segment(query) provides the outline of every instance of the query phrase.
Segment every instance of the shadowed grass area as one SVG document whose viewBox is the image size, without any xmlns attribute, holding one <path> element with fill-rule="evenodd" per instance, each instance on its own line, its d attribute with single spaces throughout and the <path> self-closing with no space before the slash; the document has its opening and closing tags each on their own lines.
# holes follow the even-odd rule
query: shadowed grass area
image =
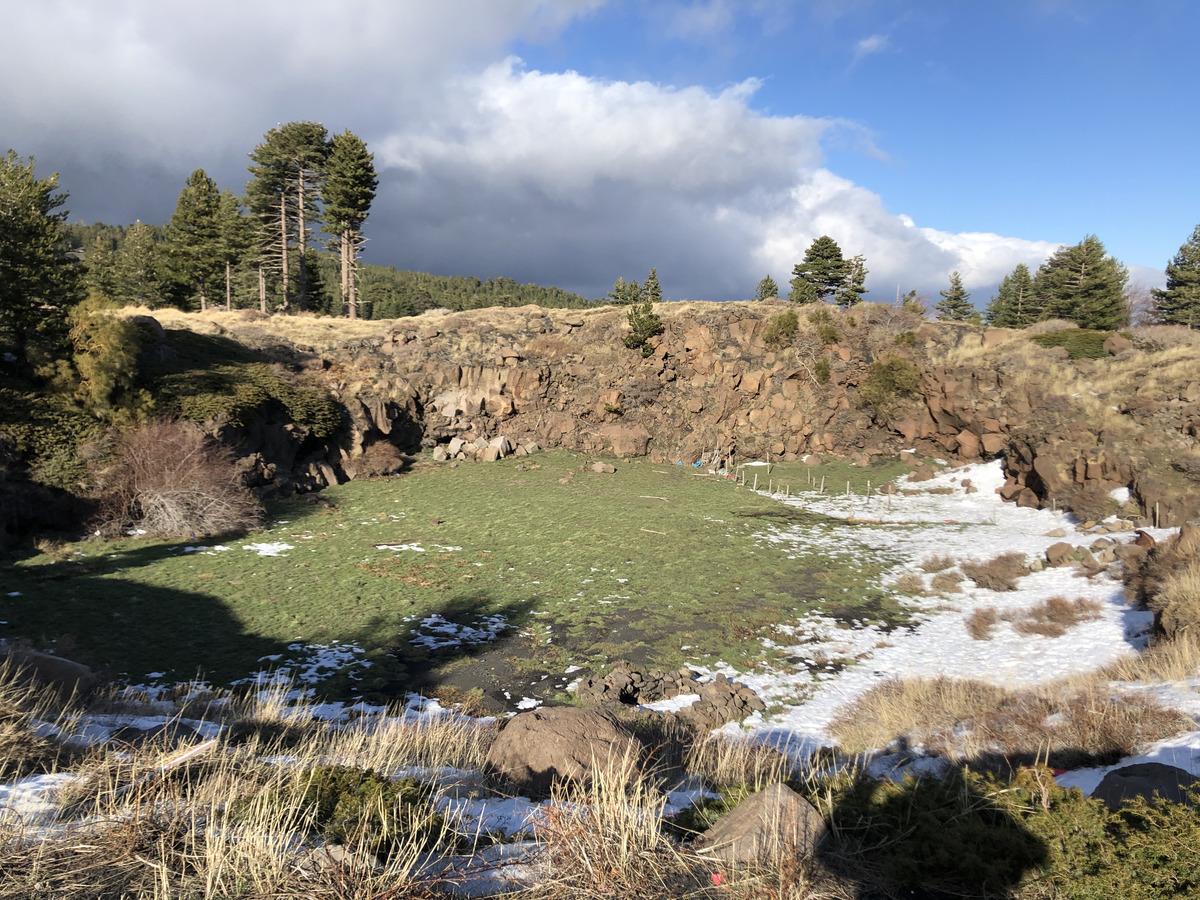
<svg viewBox="0 0 1200 900">
<path fill-rule="evenodd" d="M 514 673 L 562 672 L 567 665 L 603 667 L 619 657 L 666 667 L 723 660 L 743 667 L 765 657 L 761 641 L 772 624 L 787 621 L 820 606 L 834 584 L 839 609 L 881 604 L 884 592 L 869 585 L 887 561 L 866 550 L 851 563 L 815 552 L 782 554 L 756 540 L 780 505 L 719 478 L 643 460 L 619 463 L 616 475 L 591 472 L 589 458 L 561 452 L 484 465 L 420 466 L 407 475 L 387 480 L 347 483 L 314 496 L 278 503 L 269 510 L 269 530 L 208 545 L 89 540 L 75 545 L 69 561 L 43 555 L 10 564 L 0 574 L 6 599 L 5 633 L 43 642 L 58 639 L 81 658 L 135 676 L 156 670 L 187 678 L 200 668 L 220 682 L 258 668 L 258 657 L 297 641 L 311 644 L 356 641 L 380 661 L 385 652 L 410 674 L 467 664 L 485 645 L 435 647 L 412 644 L 413 630 L 431 615 L 474 629 L 503 616 L 508 668 Z M 278 556 L 258 556 L 250 544 L 289 544 Z M 827 520 L 788 509 L 790 525 L 799 518 L 817 525 Z M 436 633 L 441 622 L 422 626 L 421 633 Z"/>
</svg>

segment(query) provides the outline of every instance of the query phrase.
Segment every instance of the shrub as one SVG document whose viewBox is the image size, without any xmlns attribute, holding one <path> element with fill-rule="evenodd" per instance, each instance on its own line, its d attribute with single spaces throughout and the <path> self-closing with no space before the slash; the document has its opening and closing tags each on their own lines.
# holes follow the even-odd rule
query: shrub
<svg viewBox="0 0 1200 900">
<path fill-rule="evenodd" d="M 1166 577 L 1149 605 L 1157 614 L 1159 626 L 1170 640 L 1176 640 L 1183 637 L 1200 636 L 1200 561 L 1194 561 Z"/>
<path fill-rule="evenodd" d="M 916 595 L 925 595 L 925 587 L 924 580 L 921 576 L 914 573 L 906 573 L 898 578 L 893 586 L 895 590 L 903 594 Z"/>
<path fill-rule="evenodd" d="M 842 337 L 835 326 L 830 322 L 826 322 L 818 325 L 817 332 L 819 339 L 826 345 L 838 343 Z"/>
<path fill-rule="evenodd" d="M 878 417 L 886 418 L 892 415 L 900 402 L 904 399 L 916 395 L 920 382 L 920 371 L 915 364 L 903 357 L 891 356 L 884 359 L 878 359 L 871 363 L 869 374 L 860 387 L 860 398 L 862 403 Z"/>
<path fill-rule="evenodd" d="M 778 314 L 771 319 L 763 335 L 765 343 L 769 346 L 777 349 L 788 345 L 793 341 L 797 333 L 799 325 L 799 320 L 795 310 L 789 309 Z"/>
<path fill-rule="evenodd" d="M 940 594 L 953 593 L 958 592 L 963 577 L 960 573 L 953 571 L 938 572 L 931 580 L 930 585 L 932 591 Z"/>
<path fill-rule="evenodd" d="M 917 341 L 915 332 L 911 330 L 905 330 L 895 335 L 894 341 L 898 346 L 907 347 L 915 347 Z"/>
<path fill-rule="evenodd" d="M 986 562 L 971 561 L 962 563 L 961 568 L 964 574 L 982 588 L 998 591 L 1016 591 L 1016 579 L 1029 574 L 1031 570 L 1026 563 L 1024 555 L 1018 552 L 1003 553 Z"/>
<path fill-rule="evenodd" d="M 807 314 L 807 318 L 810 323 L 818 325 L 831 323 L 832 319 L 832 315 L 827 307 L 822 304 L 813 307 Z"/>
<path fill-rule="evenodd" d="M 1098 619 L 1101 614 L 1100 604 L 1096 601 L 1081 597 L 1071 601 L 1061 596 L 1054 596 L 1031 608 L 1021 617 L 1015 619 L 1013 626 L 1018 633 L 1027 635 L 1039 634 L 1051 637 L 1059 637 L 1082 622 Z"/>
<path fill-rule="evenodd" d="M 1119 503 L 1110 496 L 1109 490 L 1102 484 L 1095 482 L 1088 482 L 1079 489 L 1070 501 L 1070 507 L 1075 516 L 1082 521 L 1099 521 L 1119 511 Z"/>
<path fill-rule="evenodd" d="M 955 560 L 950 555 L 935 555 L 935 556 L 927 558 L 920 563 L 922 570 L 928 573 L 938 573 L 950 568 L 955 565 Z"/>
<path fill-rule="evenodd" d="M 632 332 L 624 338 L 625 346 L 631 349 L 639 350 L 643 358 L 647 358 L 654 353 L 654 348 L 649 342 L 650 338 L 662 333 L 664 327 L 661 320 L 653 310 L 653 303 L 649 300 L 639 303 L 635 303 L 629 306 L 627 314 L 627 320 Z"/>
<path fill-rule="evenodd" d="M 364 848 L 386 859 L 393 848 L 411 843 L 415 835 L 430 846 L 441 829 L 441 819 L 429 809 L 428 788 L 412 778 L 393 780 L 372 771 L 337 765 L 323 765 L 299 772 L 293 785 L 272 792 L 259 801 L 310 833 L 322 835 L 331 842 Z M 240 811 L 245 817 L 255 806 L 247 803 Z"/>
<path fill-rule="evenodd" d="M 101 477 L 97 526 L 110 534 L 119 534 L 134 527 L 161 536 L 209 535 L 254 528 L 260 523 L 262 510 L 258 500 L 243 486 L 240 472 L 230 452 L 203 433 L 198 426 L 184 421 L 160 420 L 142 426 L 122 436 L 114 446 L 113 461 Z"/>
<path fill-rule="evenodd" d="M 975 610 L 966 618 L 965 625 L 970 637 L 975 640 L 990 640 L 992 636 L 992 631 L 999 621 L 999 616 L 995 607 L 983 607 Z"/>
<path fill-rule="evenodd" d="M 1043 348 L 1065 348 L 1072 360 L 1087 358 L 1097 359 L 1106 357 L 1107 353 L 1104 348 L 1104 343 L 1113 332 L 1074 328 L 1067 328 L 1053 333 L 1035 335 L 1029 339 Z"/>
<path fill-rule="evenodd" d="M 816 361 L 813 366 L 813 376 L 817 383 L 822 385 L 828 384 L 831 379 L 831 369 L 829 361 L 825 358 L 821 358 Z"/>
</svg>

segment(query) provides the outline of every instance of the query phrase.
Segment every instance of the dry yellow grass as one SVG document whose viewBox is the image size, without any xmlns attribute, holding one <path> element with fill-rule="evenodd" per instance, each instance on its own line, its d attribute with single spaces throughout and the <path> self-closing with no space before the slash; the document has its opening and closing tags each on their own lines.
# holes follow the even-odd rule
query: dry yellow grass
<svg viewBox="0 0 1200 900">
<path fill-rule="evenodd" d="M 829 728 L 847 752 L 864 752 L 885 747 L 895 741 L 924 746 L 931 752 L 978 765 L 1003 768 L 1002 761 L 1015 766 L 1044 756 L 1061 766 L 1114 761 L 1158 740 L 1191 728 L 1191 719 L 1144 696 L 1117 696 L 1101 672 L 1017 692 L 978 681 L 946 678 L 890 680 L 874 688 L 838 712 Z"/>
</svg>

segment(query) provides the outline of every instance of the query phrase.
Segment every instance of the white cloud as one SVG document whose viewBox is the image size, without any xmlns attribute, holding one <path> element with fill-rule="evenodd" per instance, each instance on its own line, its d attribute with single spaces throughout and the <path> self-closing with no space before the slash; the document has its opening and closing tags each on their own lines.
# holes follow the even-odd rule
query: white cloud
<svg viewBox="0 0 1200 900">
<path fill-rule="evenodd" d="M 7 143 L 61 171 L 77 215 L 114 222 L 165 220 L 189 171 L 202 166 L 224 186 L 242 187 L 247 153 L 277 121 L 319 119 L 335 132 L 349 126 L 370 142 L 381 170 L 380 192 L 367 227 L 369 260 L 446 273 L 509 275 L 602 296 L 617 276 L 642 278 L 654 265 L 670 297 L 741 298 L 769 271 L 783 285 L 811 239 L 828 232 L 848 253 L 867 256 L 871 288 L 886 297 L 896 285 L 936 290 L 956 268 L 969 284 L 993 284 L 1018 261 L 1037 265 L 1052 245 L 984 234 L 950 234 L 914 225 L 889 212 L 879 196 L 825 169 L 822 145 L 837 140 L 878 155 L 866 128 L 836 119 L 767 115 L 754 108 L 755 79 L 720 90 L 601 80 L 575 72 L 530 72 L 504 54 L 516 39 L 547 40 L 603 0 L 458 0 L 453 4 L 356 0 L 331 9 L 312 0 L 214 1 L 201 8 L 141 0 L 114 0 L 101 8 L 83 0 L 51 0 L 14 7 L 0 36 L 0 79 L 24 88 L 0 93 L 0 118 Z M 690 7 L 693 33 L 720 26 L 731 7 L 726 0 L 709 0 Z M 789 15 L 783 0 L 758 0 L 755 15 Z"/>
<path fill-rule="evenodd" d="M 695 3 L 676 9 L 672 15 L 668 27 L 668 35 L 689 40 L 707 39 L 725 32 L 733 22 L 733 12 L 727 0 L 708 0 L 708 2 Z"/>
<path fill-rule="evenodd" d="M 874 34 L 857 42 L 854 51 L 854 62 L 857 63 L 866 57 L 883 51 L 887 49 L 889 45 L 889 37 L 884 34 Z"/>
</svg>

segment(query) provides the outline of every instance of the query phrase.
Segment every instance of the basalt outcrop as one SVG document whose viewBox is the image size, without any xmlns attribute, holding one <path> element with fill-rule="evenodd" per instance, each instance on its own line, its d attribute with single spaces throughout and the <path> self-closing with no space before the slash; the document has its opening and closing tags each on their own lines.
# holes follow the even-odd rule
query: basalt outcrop
<svg viewBox="0 0 1200 900">
<path fill-rule="evenodd" d="M 771 343 L 771 324 L 789 304 L 767 303 L 679 303 L 660 306 L 664 327 L 647 359 L 622 345 L 627 328 L 623 309 L 557 310 L 529 307 L 432 314 L 380 323 L 378 335 L 317 347 L 274 343 L 273 357 L 322 380 L 346 411 L 338 434 L 300 453 L 280 422 L 235 437 L 244 456 L 257 455 L 256 471 L 265 481 L 279 472 L 312 487 L 399 467 L 399 453 L 448 451 L 452 441 L 488 446 L 502 436 L 514 448 L 536 446 L 685 463 L 726 457 L 788 459 L 833 455 L 864 465 L 883 456 L 938 457 L 957 462 L 1003 457 L 1008 477 L 1003 496 L 1022 505 L 1072 508 L 1088 519 L 1115 511 L 1122 488 L 1148 522 L 1173 526 L 1200 514 L 1200 379 L 1193 378 L 1198 350 L 1185 333 L 1149 328 L 1107 343 L 1108 359 L 1071 361 L 1063 349 L 1037 347 L 1025 332 L 932 322 L 892 305 L 868 304 L 846 311 L 802 306 L 796 335 Z M 879 367 L 899 358 L 921 373 L 916 388 L 866 392 Z M 259 345 L 270 322 L 256 321 L 252 331 Z"/>
</svg>

